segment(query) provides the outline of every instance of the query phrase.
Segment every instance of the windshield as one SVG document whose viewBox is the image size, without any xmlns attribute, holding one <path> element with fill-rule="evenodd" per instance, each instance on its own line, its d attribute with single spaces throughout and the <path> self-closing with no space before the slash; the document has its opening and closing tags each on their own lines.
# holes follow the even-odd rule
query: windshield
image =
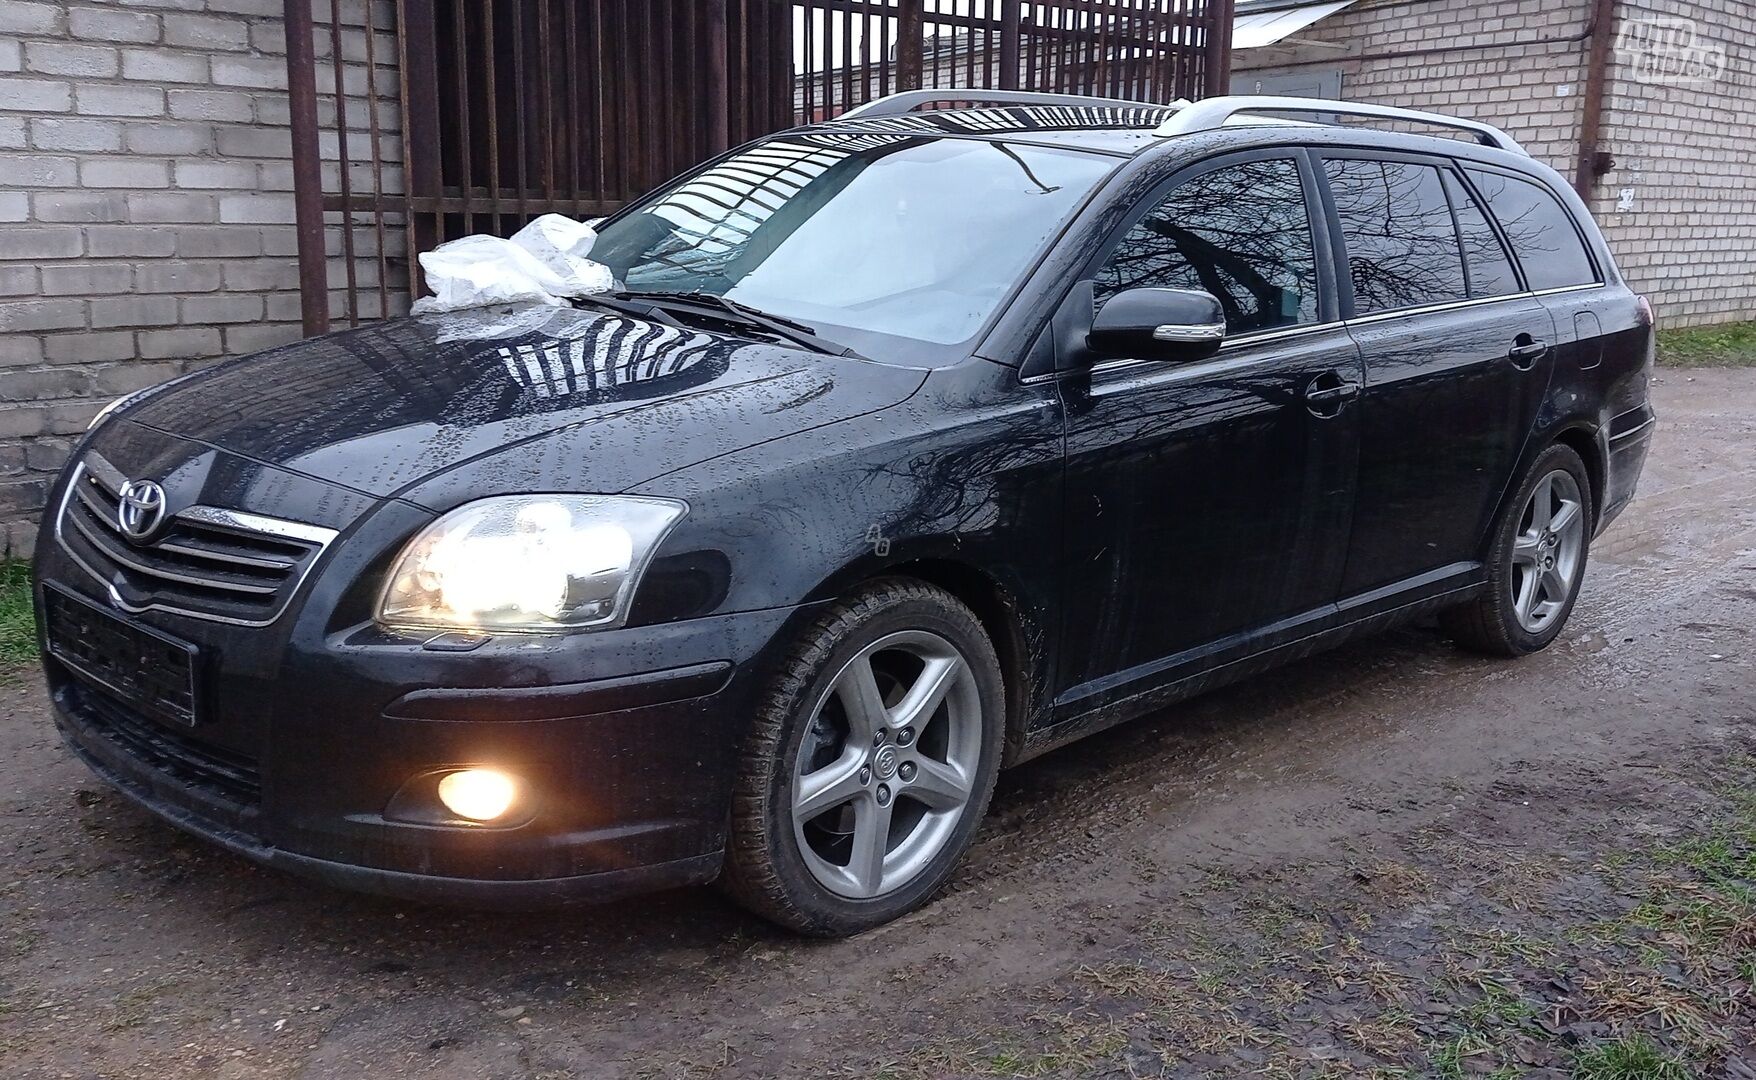
<svg viewBox="0 0 1756 1080">
<path fill-rule="evenodd" d="M 610 265 L 620 286 L 631 292 L 710 293 L 807 324 L 830 338 L 857 345 L 863 333 L 947 345 L 972 339 L 1030 265 L 1034 257 L 1091 190 L 1116 166 L 1114 159 L 1082 152 L 975 140 L 908 135 L 816 133 L 775 139 L 750 147 L 671 187 L 603 227 L 591 257 Z"/>
</svg>

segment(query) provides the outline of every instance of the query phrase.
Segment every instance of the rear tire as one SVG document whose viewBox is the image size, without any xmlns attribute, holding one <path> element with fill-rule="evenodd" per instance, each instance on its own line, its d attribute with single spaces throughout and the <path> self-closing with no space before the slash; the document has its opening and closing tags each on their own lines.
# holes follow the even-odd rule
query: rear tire
<svg viewBox="0 0 1756 1080">
<path fill-rule="evenodd" d="M 1586 567 L 1595 518 L 1590 481 L 1583 462 L 1572 448 L 1556 443 L 1539 456 L 1495 520 L 1487 564 L 1488 586 L 1480 596 L 1441 615 L 1442 627 L 1460 646 L 1490 655 L 1518 657 L 1543 649 L 1561 634 L 1575 604 Z"/>
<path fill-rule="evenodd" d="M 998 772 L 1005 727 L 1005 699 L 998 659 L 980 622 L 969 609 L 945 591 L 910 578 L 876 580 L 830 608 L 786 655 L 754 718 L 735 777 L 723 886 L 744 907 L 791 930 L 814 936 L 843 937 L 892 921 L 926 902 L 943 885 L 964 854 L 987 808 Z"/>
</svg>

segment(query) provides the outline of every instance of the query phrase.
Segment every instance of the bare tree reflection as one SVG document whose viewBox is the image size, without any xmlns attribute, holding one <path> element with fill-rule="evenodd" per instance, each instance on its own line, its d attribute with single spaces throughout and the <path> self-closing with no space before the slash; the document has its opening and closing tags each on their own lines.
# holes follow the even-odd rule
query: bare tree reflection
<svg viewBox="0 0 1756 1080">
<path fill-rule="evenodd" d="M 1362 313 L 1386 311 L 1463 299 L 1469 295 L 1462 253 L 1449 202 L 1437 168 L 1390 161 L 1336 159 L 1325 163 L 1345 239 L 1357 311 Z"/>
<path fill-rule="evenodd" d="M 1484 298 L 1509 295 L 1520 291 L 1518 278 L 1504 244 L 1494 230 L 1481 206 L 1465 189 L 1454 173 L 1446 172 L 1446 188 L 1456 215 L 1458 233 L 1463 244 L 1471 298 Z"/>
<path fill-rule="evenodd" d="M 1530 287 L 1538 290 L 1588 284 L 1597 281 L 1597 275 L 1577 228 L 1553 194 L 1532 182 L 1497 173 L 1489 173 L 1471 169 L 1468 176 L 1489 205 L 1524 268 Z"/>
<path fill-rule="evenodd" d="M 1297 164 L 1287 159 L 1244 163 L 1214 171 L 1186 182 L 1127 233 L 1096 278 L 1098 304 L 1124 289 L 1142 287 L 1201 289 L 1217 297 L 1226 311 L 1229 331 L 1237 333 L 1316 320 L 1316 257 Z"/>
</svg>

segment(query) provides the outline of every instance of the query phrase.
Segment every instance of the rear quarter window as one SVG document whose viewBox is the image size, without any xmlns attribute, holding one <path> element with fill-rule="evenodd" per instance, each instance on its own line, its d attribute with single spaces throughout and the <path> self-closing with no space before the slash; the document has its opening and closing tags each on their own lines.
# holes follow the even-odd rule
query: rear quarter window
<svg viewBox="0 0 1756 1080">
<path fill-rule="evenodd" d="M 1467 170 L 1470 179 L 1506 235 L 1524 271 L 1530 289 L 1537 291 L 1595 284 L 1601 280 L 1577 226 L 1557 197 L 1542 185 L 1504 174 Z"/>
</svg>

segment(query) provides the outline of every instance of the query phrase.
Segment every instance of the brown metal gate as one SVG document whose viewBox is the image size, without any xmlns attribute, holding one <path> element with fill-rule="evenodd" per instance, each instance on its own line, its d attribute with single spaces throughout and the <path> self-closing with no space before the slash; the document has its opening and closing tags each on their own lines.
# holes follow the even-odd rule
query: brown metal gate
<svg viewBox="0 0 1756 1080">
<path fill-rule="evenodd" d="M 1224 91 L 1233 0 L 396 0 L 392 3 L 286 0 L 304 325 L 308 334 L 404 311 L 421 286 L 413 254 L 469 232 L 508 234 L 543 212 L 599 217 L 713 154 L 755 136 L 836 115 L 873 98 L 917 88 L 1025 89 L 1165 101 Z"/>
</svg>

